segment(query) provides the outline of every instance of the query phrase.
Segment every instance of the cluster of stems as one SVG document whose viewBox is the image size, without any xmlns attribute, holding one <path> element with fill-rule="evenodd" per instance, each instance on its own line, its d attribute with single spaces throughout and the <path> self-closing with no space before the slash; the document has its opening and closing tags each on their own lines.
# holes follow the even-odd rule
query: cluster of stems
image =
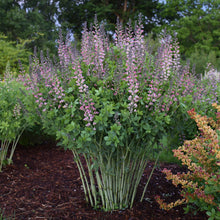
<svg viewBox="0 0 220 220">
<path fill-rule="evenodd" d="M 24 130 L 24 127 L 19 134 L 12 140 L 8 140 L 7 137 L 2 140 L 1 140 L 0 157 L 0 173 L 2 170 L 2 168 L 5 162 L 9 165 L 12 164 L 12 158 L 14 154 L 16 147 L 21 136 Z M 9 155 L 8 159 L 7 157 L 8 153 L 10 148 L 11 148 Z"/>
<path fill-rule="evenodd" d="M 91 206 L 99 208 L 100 207 L 106 211 L 118 209 L 131 208 L 133 205 L 134 199 L 136 195 L 136 191 L 148 161 L 145 159 L 144 152 L 138 152 L 136 155 L 128 149 L 124 152 L 118 148 L 116 153 L 117 155 L 116 159 L 112 154 L 102 156 L 104 155 L 100 153 L 96 154 L 93 152 L 87 153 L 83 153 L 83 157 L 86 162 L 89 176 L 86 175 L 85 167 L 83 167 L 82 163 L 82 159 L 79 154 L 76 150 L 72 150 L 74 157 L 80 173 L 81 178 L 86 199 L 91 205 Z"/>
</svg>

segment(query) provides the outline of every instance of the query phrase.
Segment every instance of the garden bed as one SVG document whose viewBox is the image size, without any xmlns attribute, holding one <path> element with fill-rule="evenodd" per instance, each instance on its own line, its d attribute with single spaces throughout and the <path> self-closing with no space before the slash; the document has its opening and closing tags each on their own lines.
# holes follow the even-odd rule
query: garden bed
<svg viewBox="0 0 220 220">
<path fill-rule="evenodd" d="M 184 219 L 188 220 L 193 219 L 207 219 L 206 214 L 201 212 L 194 216 L 191 214 L 184 214 L 183 206 L 176 207 L 168 212 L 160 209 L 158 204 L 154 201 L 154 196 L 159 195 L 167 201 L 174 201 L 179 198 L 179 189 L 175 188 L 171 182 L 167 181 L 161 171 L 165 167 L 172 170 L 172 172 L 181 172 L 185 169 L 173 164 L 162 164 L 155 169 L 146 192 L 143 203 L 139 202 L 143 189 L 151 170 L 153 163 L 149 163 L 141 180 L 133 208 L 120 211 L 104 212 L 100 210 L 95 210 L 86 203 L 83 190 L 79 176 L 78 170 L 74 162 L 72 153 L 56 147 L 54 143 L 47 143 L 39 146 L 31 147 L 26 147 L 18 146 L 15 152 L 14 158 L 14 164 L 4 168 L 2 173 L 0 173 L 0 190 L 1 194 L 0 201 L 0 207 L 5 216 L 11 216 L 16 219 L 98 219 L 125 219 L 129 220 L 146 219 Z"/>
</svg>

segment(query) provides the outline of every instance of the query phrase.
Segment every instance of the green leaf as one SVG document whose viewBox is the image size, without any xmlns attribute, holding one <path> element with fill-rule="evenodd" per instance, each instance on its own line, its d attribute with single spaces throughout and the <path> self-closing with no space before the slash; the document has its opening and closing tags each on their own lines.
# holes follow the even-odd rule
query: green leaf
<svg viewBox="0 0 220 220">
<path fill-rule="evenodd" d="M 144 128 L 146 132 L 147 133 L 151 133 L 151 126 L 147 123 L 145 123 L 141 126 Z"/>
<path fill-rule="evenodd" d="M 67 91 L 67 93 L 71 93 L 75 90 L 74 89 L 73 87 L 69 87 Z"/>
</svg>

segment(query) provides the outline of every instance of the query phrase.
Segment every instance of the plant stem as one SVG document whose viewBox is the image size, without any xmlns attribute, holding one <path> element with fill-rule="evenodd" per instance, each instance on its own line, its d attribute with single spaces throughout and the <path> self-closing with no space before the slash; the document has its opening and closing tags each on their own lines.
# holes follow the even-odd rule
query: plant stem
<svg viewBox="0 0 220 220">
<path fill-rule="evenodd" d="M 79 170 L 82 183 L 84 191 L 86 197 L 86 201 L 89 202 L 90 200 L 90 202 L 93 207 L 93 202 L 90 191 L 89 186 L 85 172 L 83 167 L 79 156 L 77 152 L 73 150 L 72 149 L 73 154 L 76 159 L 77 166 Z M 87 193 L 88 191 L 88 195 Z"/>
<path fill-rule="evenodd" d="M 90 181 L 91 189 L 94 200 L 94 205 L 97 206 L 97 197 L 96 193 L 97 194 L 95 186 L 95 180 L 94 182 L 93 172 L 91 166 L 90 158 L 86 158 L 88 157 L 85 155 L 84 155 L 87 165 L 89 176 L 90 177 Z M 94 160 L 94 158 L 91 159 Z"/>
<path fill-rule="evenodd" d="M 148 185 L 153 173 L 155 168 L 156 168 L 156 165 L 158 161 L 160 154 L 161 153 L 159 153 L 156 160 L 151 172 L 149 177 L 148 178 L 147 182 L 143 191 L 142 196 L 140 200 L 142 203 L 144 195 Z"/>
<path fill-rule="evenodd" d="M 2 170 L 3 164 L 5 159 L 6 159 L 7 154 L 10 143 L 11 142 L 6 139 L 5 139 L 1 142 L 0 157 L 0 173 Z"/>
<path fill-rule="evenodd" d="M 25 126 L 21 131 L 19 135 L 18 134 L 17 138 L 14 139 L 12 145 L 10 156 L 8 160 L 9 166 L 12 162 L 12 158 L 14 154 L 15 149 L 20 138 L 25 129 Z"/>
</svg>

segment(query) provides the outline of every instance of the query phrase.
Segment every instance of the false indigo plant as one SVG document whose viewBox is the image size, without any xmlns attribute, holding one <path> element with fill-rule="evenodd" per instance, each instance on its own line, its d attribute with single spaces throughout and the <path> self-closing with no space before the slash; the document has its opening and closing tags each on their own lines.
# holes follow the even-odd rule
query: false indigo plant
<svg viewBox="0 0 220 220">
<path fill-rule="evenodd" d="M 56 133 L 58 138 L 63 146 L 72 150 L 76 162 L 79 169 L 85 195 L 88 202 L 94 207 L 100 207 L 105 210 L 124 209 L 122 208 L 132 207 L 139 182 L 155 145 L 159 145 L 169 121 L 168 109 L 163 107 L 169 94 L 166 91 L 167 81 L 160 78 L 155 67 L 156 76 L 152 76 L 152 72 L 145 70 L 151 68 L 146 65 L 147 55 L 146 46 L 142 32 L 142 26 L 139 20 L 134 32 L 129 25 L 124 32 L 119 23 L 115 43 L 108 43 L 105 35 L 101 27 L 99 28 L 96 22 L 91 30 L 84 29 L 81 52 L 82 56 L 74 60 L 70 65 L 72 69 L 72 76 L 68 84 L 64 100 L 70 104 L 63 111 L 65 117 L 59 119 L 62 126 Z M 80 154 L 86 160 L 89 177 L 85 175 L 85 169 L 82 165 Z M 150 104 L 151 99 L 155 99 L 156 105 Z M 172 76 L 172 70 L 170 74 L 168 77 Z"/>
<path fill-rule="evenodd" d="M 203 100 L 205 96 L 196 96 L 195 81 L 187 71 L 182 71 L 179 62 L 179 54 L 178 43 L 167 35 L 161 39 L 161 47 L 156 55 L 151 54 L 144 39 L 142 26 L 140 17 L 133 32 L 130 24 L 124 31 L 118 20 L 114 42 L 109 42 L 104 30 L 97 22 L 88 30 L 85 24 L 82 37 L 81 52 L 75 52 L 71 49 L 71 45 L 68 41 L 64 42 L 60 38 L 59 45 L 59 54 L 60 60 L 55 67 L 49 59 L 34 57 L 29 73 L 22 80 L 26 87 L 26 91 L 34 100 L 32 105 L 41 120 L 46 132 L 56 135 L 62 146 L 72 151 L 79 170 L 86 199 L 93 207 L 111 210 L 132 207 L 138 186 L 148 161 L 157 150 L 166 144 L 165 138 L 175 118 L 175 114 L 181 104 L 187 107 L 193 103 L 199 104 L 199 100 Z M 82 157 L 86 162 L 88 167 L 82 167 Z M 85 169 L 88 169 L 89 177 L 85 173 Z M 145 187 L 141 200 L 143 199 L 146 188 Z M 208 90 L 202 87 L 203 92 Z"/>
</svg>

